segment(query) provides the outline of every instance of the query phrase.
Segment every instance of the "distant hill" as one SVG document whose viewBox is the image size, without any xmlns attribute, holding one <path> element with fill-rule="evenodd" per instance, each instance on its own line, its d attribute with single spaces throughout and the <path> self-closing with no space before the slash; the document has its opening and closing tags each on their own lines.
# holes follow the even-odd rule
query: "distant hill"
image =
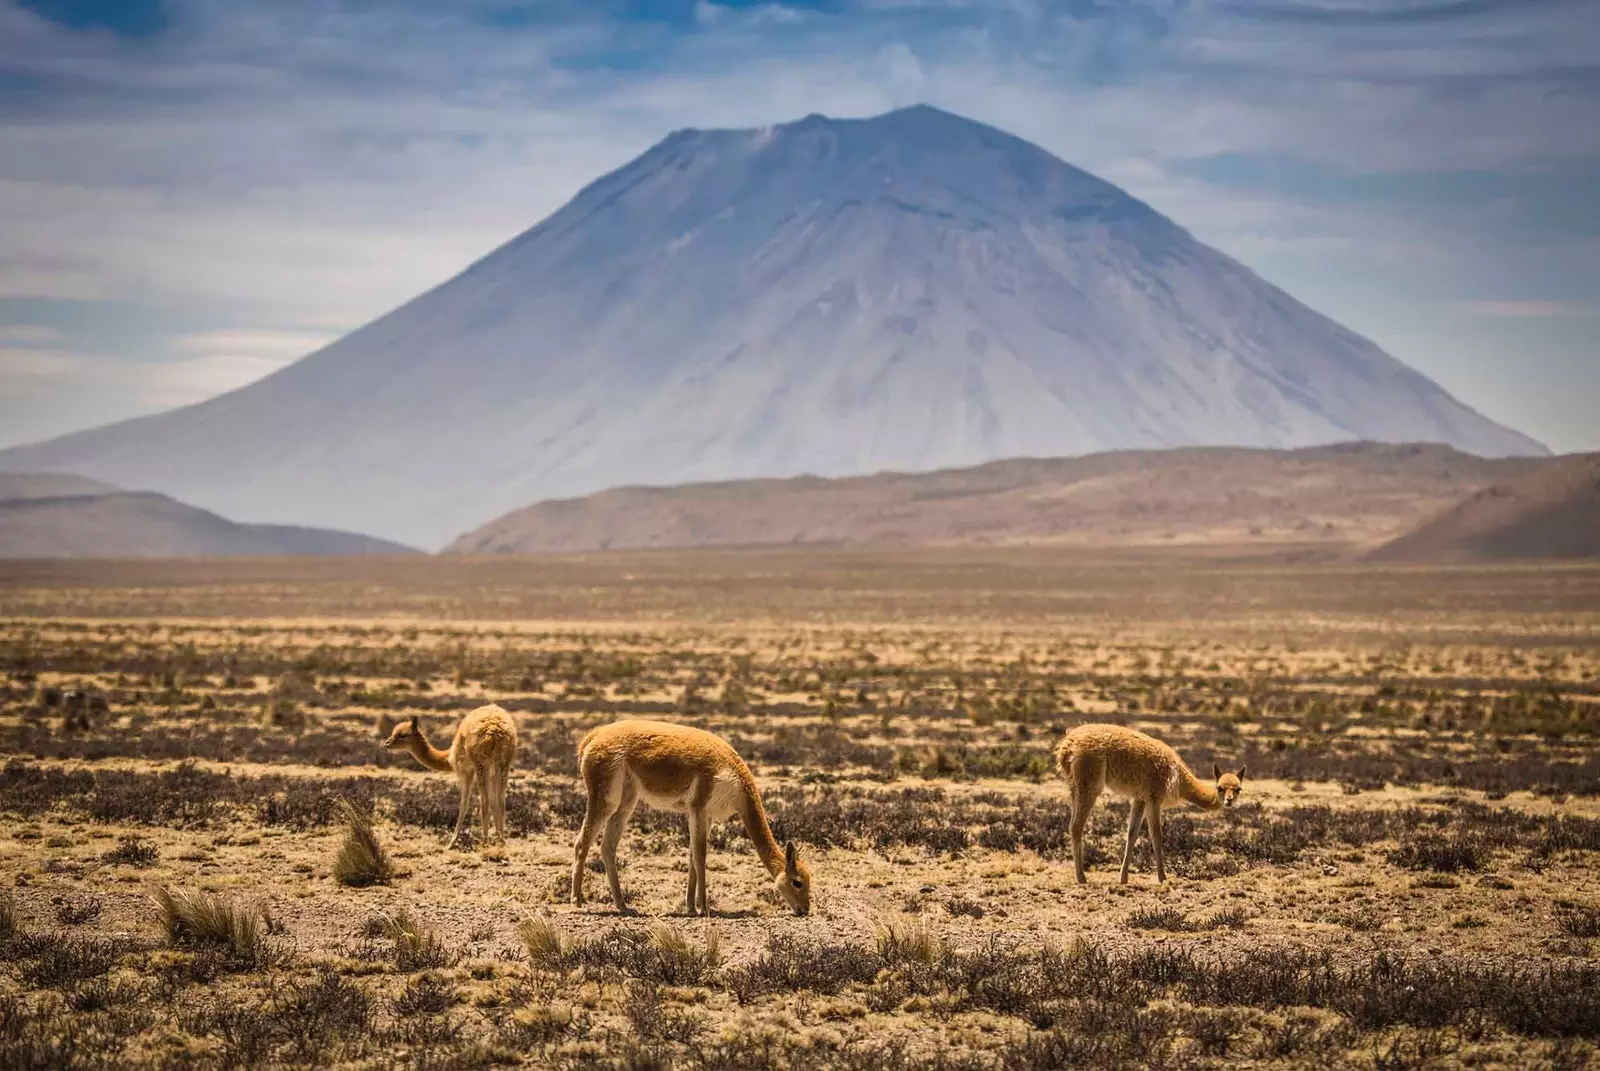
<svg viewBox="0 0 1600 1071">
<path fill-rule="evenodd" d="M 1528 559 L 1576 559 L 1600 557 L 1600 453 L 1555 459 L 1520 477 L 1485 488 L 1367 555 L 1376 561 L 1457 562 Z"/>
<path fill-rule="evenodd" d="M 0 473 L 0 501 L 102 494 L 119 492 L 121 488 L 90 478 L 64 473 Z"/>
<path fill-rule="evenodd" d="M 398 554 L 418 553 L 412 548 L 381 539 L 338 531 L 275 525 L 239 524 L 160 494 L 112 490 L 107 493 L 72 494 L 49 497 L 14 496 L 0 501 L 0 558 L 125 557 L 193 557 Z M 45 477 L 4 476 L 0 492 L 46 485 Z"/>
<path fill-rule="evenodd" d="M 1369 546 L 1391 538 L 1466 496 L 1494 483 L 1539 471 L 1551 461 L 1531 458 L 1484 459 L 1441 445 L 1356 443 L 1291 450 L 1212 448 L 1112 452 L 1076 458 L 1011 460 L 937 472 L 840 478 L 758 479 L 667 487 L 623 487 L 583 498 L 541 502 L 508 514 L 454 540 L 447 553 L 476 554 L 591 551 L 601 549 L 797 543 L 1054 543 L 1088 545 L 1283 542 Z"/>
</svg>

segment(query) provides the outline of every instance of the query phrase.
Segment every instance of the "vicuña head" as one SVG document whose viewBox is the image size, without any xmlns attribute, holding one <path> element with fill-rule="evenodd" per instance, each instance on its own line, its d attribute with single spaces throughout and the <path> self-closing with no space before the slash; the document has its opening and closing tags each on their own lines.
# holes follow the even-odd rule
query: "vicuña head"
<svg viewBox="0 0 1600 1071">
<path fill-rule="evenodd" d="M 1141 822 L 1147 826 L 1153 846 L 1158 881 L 1165 881 L 1161 808 L 1183 803 L 1208 811 L 1232 807 L 1241 793 L 1246 768 L 1226 773 L 1213 762 L 1214 784 L 1209 784 L 1197 777 L 1170 746 L 1142 732 L 1112 724 L 1085 724 L 1070 729 L 1056 750 L 1059 771 L 1069 783 L 1072 800 L 1070 832 L 1077 882 L 1086 883 L 1082 841 L 1091 809 L 1105 788 L 1132 800 L 1120 882 L 1127 883 L 1133 845 Z"/>
<path fill-rule="evenodd" d="M 1236 801 L 1242 792 L 1242 787 L 1245 777 L 1246 767 L 1242 766 L 1235 772 L 1224 772 L 1214 761 L 1213 768 L 1217 794 L 1223 807 L 1231 807 Z"/>
<path fill-rule="evenodd" d="M 415 747 L 416 742 L 426 743 L 420 725 L 418 716 L 414 715 L 408 721 L 397 724 L 384 742 L 384 747 L 390 750 L 405 749 L 409 750 Z"/>
<path fill-rule="evenodd" d="M 586 816 L 575 844 L 571 888 L 573 903 L 583 906 L 583 871 L 590 849 L 603 830 L 601 854 L 615 907 L 626 910 L 614 855 L 627 822 L 640 800 L 660 809 L 688 814 L 690 857 L 687 903 L 689 914 L 710 914 L 706 880 L 706 858 L 710 823 L 737 815 L 767 870 L 778 897 L 800 916 L 810 912 L 812 875 L 792 841 L 780 849 L 771 829 L 752 773 L 727 742 L 706 730 L 659 721 L 624 720 L 593 729 L 578 745 L 578 762 L 587 793 Z"/>
<path fill-rule="evenodd" d="M 504 709 L 491 702 L 470 712 L 461 720 L 448 751 L 435 748 L 428 742 L 416 715 L 394 727 L 383 744 L 388 750 L 409 750 L 419 762 L 430 769 L 456 773 L 460 787 L 460 802 L 457 824 L 447 847 L 454 847 L 465 827 L 475 787 L 479 798 L 479 812 L 484 841 L 491 840 L 490 823 L 494 824 L 499 842 L 503 843 L 506 835 L 505 796 L 509 772 L 515 757 L 517 738 L 514 722 Z"/>
</svg>

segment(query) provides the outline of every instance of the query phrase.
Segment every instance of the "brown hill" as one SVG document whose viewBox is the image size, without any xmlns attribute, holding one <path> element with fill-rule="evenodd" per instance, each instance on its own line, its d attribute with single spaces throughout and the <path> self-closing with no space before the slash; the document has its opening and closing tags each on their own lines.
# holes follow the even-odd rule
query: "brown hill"
<svg viewBox="0 0 1600 1071">
<path fill-rule="evenodd" d="M 14 498 L 0 502 L 0 558 L 144 558 L 313 555 L 416 554 L 413 548 L 367 536 L 331 530 L 274 525 L 238 523 L 156 493 L 113 491 L 109 493 Z"/>
<path fill-rule="evenodd" d="M 1369 559 L 1381 561 L 1451 562 L 1559 558 L 1571 559 L 1600 557 L 1600 453 L 1554 459 L 1522 477 L 1484 488 L 1407 533 L 1369 553 Z"/>
<path fill-rule="evenodd" d="M 1054 543 L 1104 546 L 1281 542 L 1365 546 L 1387 540 L 1462 497 L 1491 484 L 1538 470 L 1547 459 L 1482 459 L 1442 445 L 1357 443 L 1293 450 L 1214 448 L 1113 452 L 1075 458 L 1007 460 L 963 469 L 831 479 L 809 477 L 731 481 L 667 487 L 624 487 L 577 499 L 545 501 L 513 512 L 456 539 L 446 553 L 578 552 L 605 549 L 789 543 Z"/>
</svg>

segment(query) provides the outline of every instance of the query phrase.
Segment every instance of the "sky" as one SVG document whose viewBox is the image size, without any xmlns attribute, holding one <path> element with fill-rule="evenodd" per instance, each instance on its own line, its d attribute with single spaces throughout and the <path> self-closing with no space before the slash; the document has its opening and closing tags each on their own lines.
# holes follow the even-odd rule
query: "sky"
<svg viewBox="0 0 1600 1071">
<path fill-rule="evenodd" d="M 767 3 L 678 0 L 368 0 L 0 0 L 0 447 L 196 401 L 261 377 L 437 284 L 559 207 L 581 187 L 681 127 L 765 126 L 817 113 L 846 118 L 924 102 L 1003 128 L 1125 188 L 1207 241 L 1437 381 L 1467 404 L 1563 452 L 1600 449 L 1600 10 L 1595 0 L 872 0 Z"/>
</svg>

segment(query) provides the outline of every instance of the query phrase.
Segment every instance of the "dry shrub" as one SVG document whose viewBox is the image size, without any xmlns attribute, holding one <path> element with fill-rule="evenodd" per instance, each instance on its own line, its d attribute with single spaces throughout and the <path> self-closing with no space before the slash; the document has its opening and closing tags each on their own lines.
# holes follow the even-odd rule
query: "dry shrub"
<svg viewBox="0 0 1600 1071">
<path fill-rule="evenodd" d="M 84 896 L 62 896 L 54 898 L 52 902 L 55 916 L 62 925 L 79 925 L 92 921 L 101 915 L 103 908 L 103 901 L 98 897 L 91 895 Z"/>
<path fill-rule="evenodd" d="M 354 887 L 364 887 L 376 884 L 388 884 L 395 875 L 393 864 L 375 834 L 370 814 L 362 812 L 347 800 L 342 799 L 338 802 L 346 825 L 346 831 L 333 864 L 332 875 L 339 884 Z"/>
<path fill-rule="evenodd" d="M 541 916 L 522 919 L 517 928 L 533 966 L 553 970 L 569 970 L 579 966 L 594 972 L 612 972 L 669 985 L 702 985 L 721 961 L 720 938 L 716 930 L 707 927 L 703 943 L 697 943 L 681 930 L 665 923 L 655 923 L 645 931 L 620 927 L 586 938 L 575 938 Z"/>
<path fill-rule="evenodd" d="M 118 846 L 103 854 L 102 860 L 109 864 L 141 868 L 153 865 L 159 859 L 159 851 L 156 846 L 139 837 L 130 835 L 119 839 Z"/>
<path fill-rule="evenodd" d="M 651 973 L 667 984 L 697 984 L 720 963 L 720 936 L 714 928 L 706 927 L 704 944 L 697 947 L 684 932 L 666 923 L 657 922 L 650 929 L 650 944 L 657 957 Z"/>
</svg>

